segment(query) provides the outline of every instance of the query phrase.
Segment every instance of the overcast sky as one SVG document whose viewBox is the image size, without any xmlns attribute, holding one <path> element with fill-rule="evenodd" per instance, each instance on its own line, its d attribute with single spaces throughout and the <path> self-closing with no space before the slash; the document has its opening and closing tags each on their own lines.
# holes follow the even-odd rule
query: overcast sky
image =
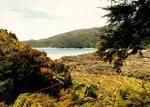
<svg viewBox="0 0 150 107">
<path fill-rule="evenodd" d="M 4 28 L 16 34 L 20 41 L 21 40 L 38 39 L 45 38 L 58 34 L 69 31 L 78 29 L 95 27 L 102 26 L 106 24 L 106 19 L 102 18 L 101 17 L 106 14 L 104 10 L 97 8 L 98 6 L 103 7 L 107 5 L 109 5 L 108 4 L 107 0 L 0 0 L 0 28 Z"/>
</svg>

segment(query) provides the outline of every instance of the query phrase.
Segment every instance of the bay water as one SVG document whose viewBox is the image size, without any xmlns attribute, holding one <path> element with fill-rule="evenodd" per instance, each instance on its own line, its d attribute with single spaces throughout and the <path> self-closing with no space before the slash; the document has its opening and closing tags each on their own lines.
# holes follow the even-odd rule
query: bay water
<svg viewBox="0 0 150 107">
<path fill-rule="evenodd" d="M 70 56 L 79 55 L 86 54 L 94 52 L 96 52 L 97 49 L 95 48 L 36 48 L 37 50 L 46 52 L 48 57 L 50 57 L 52 59 L 56 59 L 60 58 L 64 56 Z"/>
</svg>

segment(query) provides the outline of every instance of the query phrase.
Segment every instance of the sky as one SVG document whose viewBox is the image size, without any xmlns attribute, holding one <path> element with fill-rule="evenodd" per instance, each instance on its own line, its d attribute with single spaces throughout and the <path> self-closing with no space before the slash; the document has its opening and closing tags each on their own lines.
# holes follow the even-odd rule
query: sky
<svg viewBox="0 0 150 107">
<path fill-rule="evenodd" d="M 1 12 L 0 19 L 0 28 L 3 28 L 16 34 L 19 40 L 24 40 L 35 39 L 35 40 L 39 39 L 46 38 L 62 33 L 78 29 L 83 29 L 95 27 L 103 26 L 106 24 L 107 20 L 106 18 L 102 18 L 106 13 L 106 11 L 96 7 L 104 7 L 109 4 L 107 0 L 0 0 L 0 14 Z"/>
</svg>

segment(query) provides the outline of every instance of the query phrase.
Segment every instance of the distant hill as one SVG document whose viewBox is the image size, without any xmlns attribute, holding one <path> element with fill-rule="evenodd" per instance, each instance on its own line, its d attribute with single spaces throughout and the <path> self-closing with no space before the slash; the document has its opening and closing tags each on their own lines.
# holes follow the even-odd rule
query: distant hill
<svg viewBox="0 0 150 107">
<path fill-rule="evenodd" d="M 98 28 L 84 29 L 76 30 L 68 32 L 61 34 L 48 38 L 44 39 L 36 40 L 22 41 L 25 43 L 33 47 L 48 47 L 65 48 L 94 48 L 96 44 L 99 39 L 99 36 L 105 33 L 104 32 L 105 27 L 96 27 Z"/>
</svg>

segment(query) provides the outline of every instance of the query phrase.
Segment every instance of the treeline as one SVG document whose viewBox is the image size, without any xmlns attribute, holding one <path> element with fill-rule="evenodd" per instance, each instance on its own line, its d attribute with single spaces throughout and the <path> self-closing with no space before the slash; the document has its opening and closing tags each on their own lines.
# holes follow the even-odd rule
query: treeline
<svg viewBox="0 0 150 107">
<path fill-rule="evenodd" d="M 106 35 L 106 31 L 107 32 L 109 28 L 108 26 L 103 26 L 105 27 L 100 27 L 88 29 L 82 29 L 68 32 L 51 37 L 44 39 L 36 40 L 22 41 L 26 44 L 27 44 L 32 47 L 44 47 L 61 48 L 96 48 L 99 41 L 100 42 L 101 42 L 100 38 L 104 35 Z M 144 47 L 149 48 L 150 48 L 150 40 L 145 40 L 142 44 Z"/>
<path fill-rule="evenodd" d="M 104 31 L 105 27 L 96 27 L 98 28 L 84 29 L 72 31 L 65 33 L 54 36 L 46 39 L 36 40 L 25 41 L 23 42 L 33 47 L 47 47 L 64 48 L 95 48 L 96 46 L 97 41 L 98 43 L 99 37 L 100 35 L 104 35 Z"/>
</svg>

